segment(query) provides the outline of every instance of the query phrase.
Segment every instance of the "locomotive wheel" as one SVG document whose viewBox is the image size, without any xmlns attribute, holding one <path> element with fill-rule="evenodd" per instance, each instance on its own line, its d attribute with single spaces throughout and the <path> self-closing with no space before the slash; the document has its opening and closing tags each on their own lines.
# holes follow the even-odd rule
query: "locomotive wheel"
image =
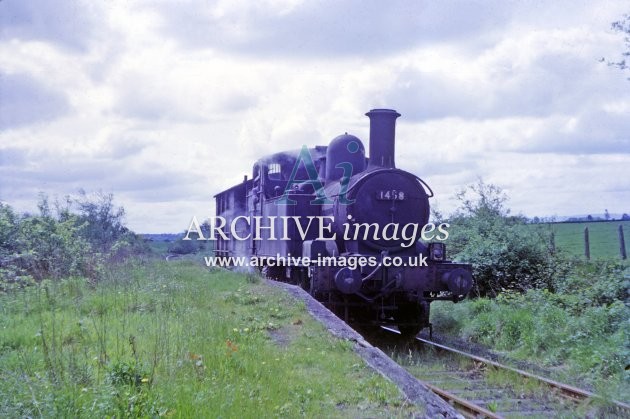
<svg viewBox="0 0 630 419">
<path fill-rule="evenodd" d="M 306 291 L 310 291 L 311 287 L 310 280 L 308 276 L 308 272 L 304 269 L 291 269 L 291 283 L 299 286 Z"/>
<path fill-rule="evenodd" d="M 402 336 L 408 338 L 412 339 L 421 331 L 424 326 L 424 315 L 422 307 L 416 304 L 409 304 L 405 305 L 401 305 L 398 309 L 394 317 Z"/>
<path fill-rule="evenodd" d="M 264 275 L 269 279 L 280 281 L 284 281 L 286 280 L 285 271 L 285 267 L 265 266 L 263 270 Z"/>
<path fill-rule="evenodd" d="M 311 275 L 309 282 L 309 294 L 321 302 L 325 302 L 325 297 L 327 294 L 324 289 L 322 282 L 324 281 L 324 271 L 316 267 L 312 268 Z"/>
</svg>

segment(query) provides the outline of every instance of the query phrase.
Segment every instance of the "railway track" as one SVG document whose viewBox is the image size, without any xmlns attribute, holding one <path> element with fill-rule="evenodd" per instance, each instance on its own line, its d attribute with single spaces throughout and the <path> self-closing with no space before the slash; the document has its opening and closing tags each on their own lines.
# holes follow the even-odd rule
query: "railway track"
<svg viewBox="0 0 630 419">
<path fill-rule="evenodd" d="M 428 348 L 443 354 L 447 354 L 446 363 L 444 357 L 426 356 L 416 356 L 410 347 L 406 347 L 407 353 L 397 355 L 398 361 L 439 396 L 450 403 L 466 417 L 483 417 L 492 418 L 515 417 L 572 417 L 581 416 L 630 417 L 630 404 L 614 401 L 605 401 L 600 397 L 588 391 L 552 380 L 526 371 L 501 364 L 493 360 L 467 353 L 455 348 L 418 337 L 413 343 L 417 346 L 416 351 Z M 399 334 L 398 330 L 390 328 L 382 328 L 387 332 Z"/>
</svg>

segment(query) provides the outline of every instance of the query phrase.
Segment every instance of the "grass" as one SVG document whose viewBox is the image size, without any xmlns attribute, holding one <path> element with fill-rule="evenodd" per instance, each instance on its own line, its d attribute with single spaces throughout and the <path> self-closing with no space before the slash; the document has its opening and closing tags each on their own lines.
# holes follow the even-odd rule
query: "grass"
<svg viewBox="0 0 630 419">
<path fill-rule="evenodd" d="M 527 404 L 527 399 L 543 401 L 548 400 L 549 387 L 535 380 L 527 380 L 516 373 L 481 364 L 468 358 L 447 352 L 443 352 L 430 347 L 423 347 L 419 350 L 411 350 L 403 348 L 393 348 L 390 355 L 416 377 L 468 400 L 481 400 L 480 405 L 493 412 L 504 412 L 511 411 L 516 407 L 513 399 L 518 398 Z M 570 405 L 570 416 L 564 412 L 558 411 L 553 413 L 561 417 L 581 417 L 586 416 L 586 412 L 582 406 Z M 548 406 L 553 406 L 555 402 L 547 401 Z M 521 417 L 516 415 L 512 411 L 512 416 Z"/>
<path fill-rule="evenodd" d="M 592 259 L 612 259 L 621 260 L 618 230 L 620 224 L 623 228 L 627 253 L 630 252 L 630 221 L 612 221 L 608 222 L 592 222 L 570 223 L 532 224 L 531 227 L 547 229 L 554 232 L 556 248 L 572 256 L 584 257 L 584 229 L 588 226 L 589 232 L 590 255 Z"/>
<path fill-rule="evenodd" d="M 480 405 L 493 412 L 512 412 L 507 416 L 522 417 L 519 413 L 515 413 L 513 409 L 521 407 L 527 410 L 528 405 L 536 411 L 543 406 L 536 406 L 536 400 L 544 404 L 547 408 L 558 409 L 553 412 L 554 417 L 570 418 L 579 417 L 622 417 L 607 399 L 623 399 L 624 393 L 627 397 L 627 385 L 621 380 L 608 384 L 608 390 L 601 393 L 603 399 L 598 398 L 577 403 L 552 396 L 553 391 L 549 386 L 534 379 L 528 379 L 515 372 L 489 366 L 453 353 L 440 351 L 431 346 L 424 346 L 419 349 L 412 349 L 404 345 L 399 347 L 393 346 L 386 349 L 388 354 L 397 362 L 404 366 L 408 371 L 419 379 L 433 384 L 468 400 L 481 400 Z M 452 309 L 452 304 L 436 304 L 440 311 L 439 319 L 443 320 L 444 313 L 440 310 L 448 308 Z M 550 417 L 551 411 L 534 417 Z M 515 406 L 514 399 L 522 400 Z M 465 307 L 461 303 L 456 306 Z M 520 364 L 515 367 L 523 368 Z M 460 309 L 457 314 L 462 314 Z"/>
<path fill-rule="evenodd" d="M 272 289 L 245 276 L 222 271 L 209 272 L 189 262 L 130 264 L 111 271 L 107 279 L 95 284 L 78 277 L 56 282 L 45 281 L 37 286 L 0 296 L 0 417 L 145 417 L 149 416 L 202 417 L 315 416 L 319 417 L 406 416 L 415 411 L 403 399 L 397 388 L 367 367 L 354 353 L 350 344 L 330 336 L 323 326 L 311 319 L 303 305 L 278 290 Z"/>
<path fill-rule="evenodd" d="M 542 365 L 553 371 L 556 379 L 582 387 L 587 385 L 603 396 L 628 402 L 630 398 L 629 388 L 630 374 L 627 368 L 630 362 L 630 354 L 628 343 L 630 336 L 630 309 L 620 301 L 595 307 L 580 306 L 580 301 L 544 291 L 529 290 L 525 295 L 505 295 L 493 300 L 483 298 L 454 305 L 434 303 L 432 320 L 437 331 L 454 335 L 471 342 L 480 343 L 517 359 L 525 360 Z"/>
</svg>

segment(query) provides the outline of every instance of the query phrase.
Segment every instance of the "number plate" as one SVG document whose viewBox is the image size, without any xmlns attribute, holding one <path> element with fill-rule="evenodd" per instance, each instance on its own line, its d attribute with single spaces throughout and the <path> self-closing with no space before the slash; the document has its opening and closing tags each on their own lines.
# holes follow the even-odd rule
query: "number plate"
<svg viewBox="0 0 630 419">
<path fill-rule="evenodd" d="M 377 200 L 396 201 L 401 201 L 405 200 L 405 193 L 406 192 L 398 190 L 393 189 L 389 190 L 383 190 L 377 191 L 376 198 Z"/>
</svg>

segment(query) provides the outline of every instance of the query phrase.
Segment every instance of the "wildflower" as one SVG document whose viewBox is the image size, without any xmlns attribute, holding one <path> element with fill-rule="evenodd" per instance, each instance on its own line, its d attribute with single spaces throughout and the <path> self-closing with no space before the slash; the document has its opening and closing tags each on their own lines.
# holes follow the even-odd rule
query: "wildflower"
<svg viewBox="0 0 630 419">
<path fill-rule="evenodd" d="M 196 353 L 189 352 L 188 355 L 189 359 L 194 360 L 198 360 L 202 359 L 202 355 L 194 354 Z"/>
<path fill-rule="evenodd" d="M 234 352 L 238 351 L 238 346 L 232 342 L 230 341 L 232 340 L 227 339 L 226 341 L 226 345 L 229 351 Z"/>
</svg>

